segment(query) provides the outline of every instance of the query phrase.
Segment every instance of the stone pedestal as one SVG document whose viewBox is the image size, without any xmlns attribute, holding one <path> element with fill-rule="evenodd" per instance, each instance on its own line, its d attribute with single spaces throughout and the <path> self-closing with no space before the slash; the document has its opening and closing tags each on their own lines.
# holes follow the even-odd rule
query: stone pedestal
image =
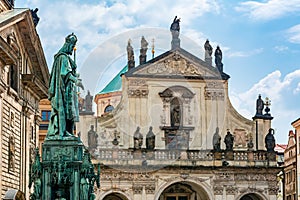
<svg viewBox="0 0 300 200">
<path fill-rule="evenodd" d="M 94 199 L 95 196 L 94 191 L 94 185 L 96 181 L 98 188 L 100 185 L 100 169 L 98 165 L 98 174 L 94 174 L 94 167 L 91 161 L 89 152 L 85 149 L 83 144 L 79 138 L 72 136 L 70 137 L 64 137 L 60 139 L 49 139 L 44 142 L 43 147 L 42 161 L 40 161 L 39 152 L 37 148 L 36 153 L 36 158 L 30 170 L 30 188 L 34 183 L 34 192 L 31 194 L 30 199 L 39 200 L 86 200 Z"/>
<path fill-rule="evenodd" d="M 79 195 L 80 185 L 80 171 L 83 160 L 83 152 L 84 148 L 82 142 L 75 137 L 71 137 L 66 140 L 46 140 L 43 145 L 42 164 L 42 180 L 43 184 L 42 197 L 43 200 L 50 200 L 58 198 L 73 199 L 80 199 L 80 193 Z"/>
</svg>

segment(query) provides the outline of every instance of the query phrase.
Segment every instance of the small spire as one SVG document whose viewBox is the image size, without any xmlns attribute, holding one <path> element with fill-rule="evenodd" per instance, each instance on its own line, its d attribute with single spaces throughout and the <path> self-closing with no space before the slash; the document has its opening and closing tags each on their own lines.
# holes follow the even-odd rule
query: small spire
<svg viewBox="0 0 300 200">
<path fill-rule="evenodd" d="M 155 50 L 155 44 L 154 46 L 155 39 L 153 37 L 152 42 L 152 52 L 151 50 L 152 54 L 152 58 L 154 58 Z"/>
</svg>

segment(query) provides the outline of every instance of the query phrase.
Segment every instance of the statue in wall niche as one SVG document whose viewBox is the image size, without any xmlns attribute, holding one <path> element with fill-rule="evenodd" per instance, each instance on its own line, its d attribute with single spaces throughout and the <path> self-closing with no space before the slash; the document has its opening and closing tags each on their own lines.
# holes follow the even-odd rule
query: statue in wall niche
<svg viewBox="0 0 300 200">
<path fill-rule="evenodd" d="M 150 125 L 149 130 L 146 136 L 146 149 L 149 150 L 154 150 L 155 146 L 155 136 L 152 130 L 153 130 L 153 127 L 151 126 Z"/>
<path fill-rule="evenodd" d="M 141 149 L 143 142 L 143 136 L 140 132 L 140 127 L 137 127 L 137 128 L 134 134 L 134 149 Z"/>
<path fill-rule="evenodd" d="M 262 115 L 263 113 L 262 114 L 264 107 L 264 102 L 261 98 L 261 96 L 260 93 L 256 102 L 256 115 Z"/>
<path fill-rule="evenodd" d="M 211 57 L 213 50 L 212 46 L 210 44 L 208 39 L 207 39 L 204 45 L 205 53 L 205 59 L 207 57 Z"/>
<path fill-rule="evenodd" d="M 219 134 L 219 127 L 217 127 L 215 132 L 213 136 L 213 150 L 216 151 L 220 151 L 221 149 L 220 144 L 221 146 L 221 136 Z"/>
<path fill-rule="evenodd" d="M 180 111 L 180 107 L 178 104 L 176 107 L 175 105 L 171 111 L 171 126 L 180 126 L 180 118 L 181 120 Z"/>
<path fill-rule="evenodd" d="M 224 139 L 224 142 L 226 146 L 226 150 L 228 151 L 232 151 L 233 149 L 234 136 L 231 134 L 229 130 L 227 130 L 227 133 Z"/>
<path fill-rule="evenodd" d="M 73 133 L 74 129 L 74 124 L 79 121 L 78 98 L 77 92 L 79 87 L 84 89 L 81 81 L 77 72 L 77 66 L 75 62 L 75 51 L 74 54 L 74 60 L 69 56 L 73 54 L 77 40 L 77 37 L 72 33 L 65 38 L 65 42 L 63 46 L 54 57 L 54 61 L 51 73 L 48 94 L 48 98 L 51 102 L 51 115 L 49 123 L 48 131 L 46 139 L 63 139 L 67 137 L 74 137 Z"/>
<path fill-rule="evenodd" d="M 93 149 L 97 148 L 98 144 L 98 135 L 94 130 L 94 125 L 92 125 L 91 124 L 90 129 L 88 132 L 88 146 L 90 150 Z"/>
<path fill-rule="evenodd" d="M 265 141 L 265 146 L 268 152 L 274 152 L 275 144 L 276 146 L 274 134 L 274 129 L 270 128 L 267 135 L 266 134 Z"/>
<path fill-rule="evenodd" d="M 222 56 L 222 52 L 219 46 L 218 45 L 215 51 L 215 62 L 216 66 L 221 73 L 223 70 Z"/>
</svg>

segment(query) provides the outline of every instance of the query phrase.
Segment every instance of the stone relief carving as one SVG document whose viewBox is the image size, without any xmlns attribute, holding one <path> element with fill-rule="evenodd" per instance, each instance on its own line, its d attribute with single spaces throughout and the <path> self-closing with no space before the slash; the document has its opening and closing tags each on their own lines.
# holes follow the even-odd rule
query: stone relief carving
<svg viewBox="0 0 300 200">
<path fill-rule="evenodd" d="M 149 92 L 148 89 L 129 89 L 128 92 L 129 97 L 147 97 Z"/>
<path fill-rule="evenodd" d="M 134 98 L 143 98 L 147 97 L 149 92 L 147 82 L 144 80 L 134 79 L 129 81 L 128 92 L 128 96 Z"/>
<path fill-rule="evenodd" d="M 163 61 L 158 63 L 155 65 L 148 68 L 146 72 L 147 74 L 151 74 L 170 75 L 175 75 L 194 76 L 203 75 L 206 73 L 200 70 L 200 68 L 196 66 L 192 63 L 183 58 L 177 53 L 176 52 L 173 56 Z"/>
<path fill-rule="evenodd" d="M 226 194 L 229 195 L 233 195 L 237 194 L 237 188 L 232 186 L 227 186 L 226 189 Z"/>
<path fill-rule="evenodd" d="M 235 174 L 226 172 L 222 172 L 220 173 L 216 173 L 216 176 L 215 177 L 216 181 L 221 181 L 223 180 L 230 181 L 234 180 L 234 175 Z"/>
<path fill-rule="evenodd" d="M 234 145 L 240 147 L 247 147 L 248 136 L 245 130 L 246 129 L 235 129 L 234 132 Z"/>
<path fill-rule="evenodd" d="M 278 188 L 277 182 L 269 182 L 268 185 L 268 191 L 269 195 L 277 195 L 278 194 L 279 186 Z"/>
<path fill-rule="evenodd" d="M 204 96 L 205 96 L 205 100 L 224 100 L 225 94 L 223 86 L 223 83 L 219 82 L 207 82 L 205 87 Z"/>
<path fill-rule="evenodd" d="M 142 194 L 143 188 L 143 186 L 138 184 L 134 184 L 132 187 L 133 193 L 136 194 Z"/>
<path fill-rule="evenodd" d="M 146 194 L 154 194 L 155 190 L 155 183 L 153 183 L 149 184 L 151 183 L 147 184 L 146 183 L 145 188 Z"/>
<path fill-rule="evenodd" d="M 214 186 L 213 189 L 215 195 L 222 195 L 223 193 L 223 191 L 224 187 L 220 186 Z"/>
<path fill-rule="evenodd" d="M 131 80 L 129 80 L 129 85 L 132 86 L 147 86 L 147 84 L 145 80 L 135 79 Z"/>
</svg>

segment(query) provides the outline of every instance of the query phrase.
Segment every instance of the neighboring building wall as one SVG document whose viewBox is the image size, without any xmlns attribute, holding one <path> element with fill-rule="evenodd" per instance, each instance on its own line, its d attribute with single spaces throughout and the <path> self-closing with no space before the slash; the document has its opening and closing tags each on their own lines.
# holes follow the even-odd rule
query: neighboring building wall
<svg viewBox="0 0 300 200">
<path fill-rule="evenodd" d="M 39 104 L 39 108 L 40 112 L 41 120 L 39 128 L 39 150 L 41 156 L 42 154 L 42 146 L 44 142 L 47 132 L 50 118 L 51 112 L 51 102 L 47 99 L 42 99 Z"/>
<path fill-rule="evenodd" d="M 112 106 L 113 109 L 116 108 L 119 103 L 121 99 L 121 91 L 115 91 L 117 92 L 112 92 L 105 94 L 97 94 L 95 98 L 95 100 L 97 107 L 97 116 L 99 117 L 108 113 L 107 111 L 106 113 L 106 108 L 108 108 L 108 106 Z M 110 109 L 108 110 L 110 110 L 109 112 L 112 110 Z"/>
<path fill-rule="evenodd" d="M 0 111 L 1 129 L 0 148 L 1 152 L 0 157 L 1 162 L 0 167 L 0 180 L 1 200 L 9 189 L 15 189 L 20 191 L 25 194 L 26 199 L 29 199 L 30 192 L 28 187 L 29 183 L 29 169 L 34 157 L 34 150 L 38 144 L 38 133 L 40 120 L 38 107 L 40 99 L 46 98 L 47 89 L 49 82 L 49 73 L 40 41 L 33 23 L 31 13 L 29 9 L 12 9 L 5 12 L 1 12 L 0 29 L 0 53 L 1 57 L 0 68 Z M 0 7 L 3 9 L 3 5 L 9 1 L 1 1 Z"/>
<path fill-rule="evenodd" d="M 296 143 L 295 147 L 296 145 L 297 156 L 296 154 L 297 166 L 296 172 L 297 174 L 296 187 L 297 187 L 296 191 L 297 197 L 298 200 L 300 199 L 300 118 L 291 123 L 295 130 Z"/>
<path fill-rule="evenodd" d="M 284 178 L 285 196 L 284 200 L 295 200 L 297 199 L 296 194 L 296 185 L 297 187 L 296 180 L 297 180 L 296 173 L 296 140 L 295 135 L 292 130 L 289 133 L 289 138 L 287 147 L 284 153 L 284 174 L 285 180 Z"/>
</svg>

